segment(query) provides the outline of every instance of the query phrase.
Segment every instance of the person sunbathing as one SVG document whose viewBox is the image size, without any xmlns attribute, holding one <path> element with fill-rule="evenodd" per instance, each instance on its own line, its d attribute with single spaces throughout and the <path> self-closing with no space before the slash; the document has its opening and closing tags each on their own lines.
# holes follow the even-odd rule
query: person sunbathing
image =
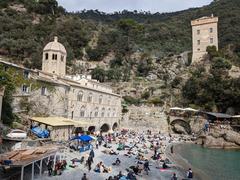
<svg viewBox="0 0 240 180">
<path fill-rule="evenodd" d="M 111 155 L 118 155 L 120 153 L 115 152 L 112 148 L 109 153 Z"/>
<path fill-rule="evenodd" d="M 162 165 L 162 168 L 165 169 L 169 168 L 171 167 L 167 166 L 168 165 L 164 162 Z"/>
<path fill-rule="evenodd" d="M 96 172 L 101 173 L 101 168 L 103 167 L 103 163 L 101 162 L 97 164 L 94 170 Z"/>
<path fill-rule="evenodd" d="M 117 158 L 115 162 L 111 164 L 114 165 L 120 165 L 121 162 L 119 158 Z"/>
</svg>

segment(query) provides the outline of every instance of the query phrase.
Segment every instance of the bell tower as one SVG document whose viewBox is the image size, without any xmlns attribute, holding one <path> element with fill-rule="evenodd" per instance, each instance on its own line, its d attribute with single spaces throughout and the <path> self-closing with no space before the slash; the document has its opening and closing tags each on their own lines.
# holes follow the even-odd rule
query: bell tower
<svg viewBox="0 0 240 180">
<path fill-rule="evenodd" d="M 55 41 L 50 42 L 45 46 L 43 50 L 42 63 L 42 71 L 45 72 L 58 75 L 61 76 L 65 76 L 66 72 L 66 59 L 67 53 L 65 48 L 62 44 L 58 42 L 58 39 L 55 35 L 54 40 Z"/>
</svg>

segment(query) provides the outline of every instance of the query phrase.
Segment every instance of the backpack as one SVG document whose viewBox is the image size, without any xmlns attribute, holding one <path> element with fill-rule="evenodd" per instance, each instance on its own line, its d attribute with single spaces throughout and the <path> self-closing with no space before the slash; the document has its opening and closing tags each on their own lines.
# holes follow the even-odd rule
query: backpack
<svg viewBox="0 0 240 180">
<path fill-rule="evenodd" d="M 194 172 L 190 171 L 188 173 L 188 178 L 193 178 L 193 173 Z"/>
</svg>

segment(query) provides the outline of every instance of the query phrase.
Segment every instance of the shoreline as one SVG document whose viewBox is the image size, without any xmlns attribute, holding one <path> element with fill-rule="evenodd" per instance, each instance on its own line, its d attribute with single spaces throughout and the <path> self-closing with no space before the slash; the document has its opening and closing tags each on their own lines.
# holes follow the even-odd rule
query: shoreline
<svg viewBox="0 0 240 180">
<path fill-rule="evenodd" d="M 207 175 L 203 173 L 200 169 L 193 167 L 193 165 L 191 164 L 178 153 L 179 149 L 179 145 L 188 144 L 193 144 L 195 143 L 187 142 L 181 142 L 177 143 L 170 143 L 166 148 L 165 153 L 164 153 L 167 158 L 174 164 L 173 168 L 177 170 L 180 179 L 181 178 L 186 179 L 186 173 L 190 166 L 194 173 L 194 179 L 199 180 L 210 180 L 207 176 Z M 172 146 L 174 147 L 174 151 L 173 155 L 170 151 L 170 147 Z"/>
</svg>

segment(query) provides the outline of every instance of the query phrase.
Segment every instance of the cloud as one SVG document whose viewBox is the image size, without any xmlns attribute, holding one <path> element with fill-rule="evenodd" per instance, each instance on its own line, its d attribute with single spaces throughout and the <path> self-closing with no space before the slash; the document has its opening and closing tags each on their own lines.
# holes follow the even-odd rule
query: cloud
<svg viewBox="0 0 240 180">
<path fill-rule="evenodd" d="M 111 12 L 120 11 L 124 10 L 124 9 L 133 11 L 134 10 L 139 10 L 137 11 L 144 10 L 142 11 L 161 12 L 170 12 L 177 11 L 193 7 L 198 7 L 209 4 L 213 0 L 57 0 L 59 4 L 69 11 L 80 11 L 84 9 L 93 9 L 93 10 L 97 9 L 100 11 L 111 13 Z"/>
</svg>

